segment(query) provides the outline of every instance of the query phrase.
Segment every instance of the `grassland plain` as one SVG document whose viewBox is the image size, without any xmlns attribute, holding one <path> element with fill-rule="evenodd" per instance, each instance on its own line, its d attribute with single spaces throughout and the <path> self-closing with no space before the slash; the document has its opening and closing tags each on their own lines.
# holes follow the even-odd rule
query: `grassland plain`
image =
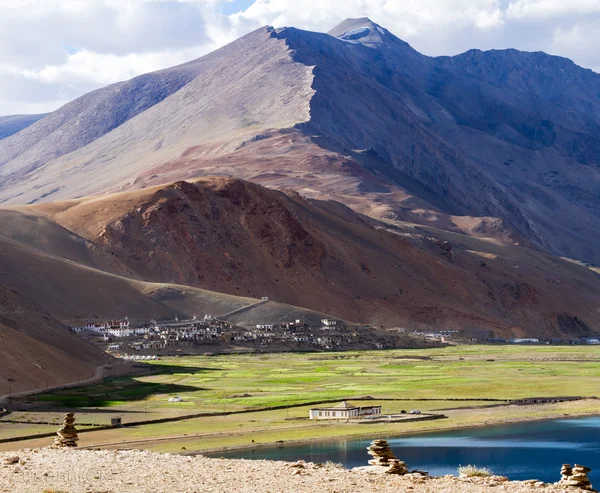
<svg viewBox="0 0 600 493">
<path fill-rule="evenodd" d="M 169 423 L 151 424 L 81 434 L 81 445 L 99 445 L 118 447 L 120 443 L 163 451 L 206 450 L 273 442 L 377 434 L 394 434 L 520 420 L 583 414 L 600 414 L 600 400 L 529 406 L 480 408 L 491 403 L 483 399 L 526 399 L 534 397 L 597 396 L 600 392 L 600 349 L 588 346 L 454 346 L 439 349 L 349 352 L 337 353 L 301 353 L 203 356 L 168 358 L 153 362 L 156 374 L 137 377 L 116 378 L 97 385 L 40 395 L 41 408 L 17 413 L 23 420 L 56 422 L 66 409 L 75 410 L 81 423 L 107 424 L 112 416 L 122 416 L 124 422 L 206 413 L 252 411 L 247 413 L 194 418 Z M 358 402 L 368 396 L 376 398 L 368 402 L 383 404 L 384 413 L 417 408 L 424 412 L 452 408 L 444 412 L 450 419 L 417 423 L 356 424 L 311 422 L 307 418 L 307 403 L 348 399 Z M 23 435 L 28 426 L 2 424 L 2 437 Z M 0 445 L 1 450 L 41 445 L 43 440 Z M 184 402 L 169 403 L 168 398 L 179 395 Z M 264 410 L 275 406 L 290 406 L 286 409 Z"/>
</svg>

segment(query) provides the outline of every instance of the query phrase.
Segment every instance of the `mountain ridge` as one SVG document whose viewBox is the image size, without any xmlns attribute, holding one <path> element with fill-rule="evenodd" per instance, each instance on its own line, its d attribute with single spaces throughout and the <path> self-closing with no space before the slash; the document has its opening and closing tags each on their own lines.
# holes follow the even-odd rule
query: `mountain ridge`
<svg viewBox="0 0 600 493">
<path fill-rule="evenodd" d="M 40 165 L 23 158 L 7 162 L 7 150 L 48 117 L 0 143 L 0 200 L 9 203 L 37 202 L 130 189 L 204 175 L 229 174 L 272 186 L 295 188 L 307 196 L 338 199 L 358 210 L 376 216 L 459 229 L 452 217 L 497 218 L 511 234 L 554 254 L 600 263 L 600 199 L 597 195 L 600 117 L 600 76 L 556 56 L 512 50 L 470 51 L 451 57 L 426 57 L 368 18 L 346 20 L 327 34 L 288 28 L 261 28 L 217 51 L 190 64 L 204 67 L 193 74 L 192 80 L 143 111 L 80 148 Z M 67 172 L 70 179 L 62 183 L 58 177 Z"/>
</svg>

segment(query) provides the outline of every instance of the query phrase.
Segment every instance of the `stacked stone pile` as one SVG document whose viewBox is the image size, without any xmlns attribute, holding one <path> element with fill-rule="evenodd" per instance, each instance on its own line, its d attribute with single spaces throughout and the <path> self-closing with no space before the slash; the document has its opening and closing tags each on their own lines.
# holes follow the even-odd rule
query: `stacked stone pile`
<svg viewBox="0 0 600 493">
<path fill-rule="evenodd" d="M 592 470 L 590 468 L 577 464 L 575 464 L 572 468 L 570 464 L 563 464 L 561 470 L 561 479 L 558 484 L 560 485 L 569 486 L 581 489 L 581 490 L 594 491 L 587 474 Z"/>
<path fill-rule="evenodd" d="M 376 466 L 380 466 L 389 467 L 392 460 L 397 460 L 386 440 L 374 440 L 367 449 L 369 455 L 370 455 L 374 458 L 368 461 L 370 465 Z"/>
<path fill-rule="evenodd" d="M 57 431 L 57 436 L 54 441 L 54 447 L 77 447 L 78 435 L 74 425 L 75 420 L 74 413 L 67 413 L 65 417 L 63 422 L 63 426 Z"/>
<path fill-rule="evenodd" d="M 390 446 L 386 440 L 374 440 L 367 449 L 369 455 L 373 457 L 369 462 L 370 465 L 375 466 L 381 466 L 389 469 L 385 472 L 389 474 L 396 474 L 403 475 L 408 473 L 406 463 L 397 459 L 391 450 Z"/>
<path fill-rule="evenodd" d="M 395 459 L 390 461 L 390 466 L 388 470 L 385 472 L 388 474 L 395 474 L 404 475 L 408 473 L 409 472 L 405 462 Z"/>
</svg>

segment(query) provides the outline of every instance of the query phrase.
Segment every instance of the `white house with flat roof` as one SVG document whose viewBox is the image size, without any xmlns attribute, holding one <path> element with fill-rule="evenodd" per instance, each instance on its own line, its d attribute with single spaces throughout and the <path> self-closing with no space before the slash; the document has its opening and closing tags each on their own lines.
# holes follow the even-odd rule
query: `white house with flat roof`
<svg viewBox="0 0 600 493">
<path fill-rule="evenodd" d="M 341 403 L 332 407 L 314 408 L 309 410 L 309 418 L 318 420 L 327 419 L 356 419 L 362 416 L 374 416 L 381 415 L 381 406 L 365 406 L 363 407 L 355 406 L 343 400 Z"/>
</svg>

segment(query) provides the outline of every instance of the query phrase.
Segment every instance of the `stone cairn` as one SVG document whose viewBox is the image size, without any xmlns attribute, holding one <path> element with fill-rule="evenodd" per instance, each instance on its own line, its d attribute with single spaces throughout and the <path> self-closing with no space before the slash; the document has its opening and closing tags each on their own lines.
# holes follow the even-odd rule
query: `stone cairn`
<svg viewBox="0 0 600 493">
<path fill-rule="evenodd" d="M 373 457 L 369 462 L 370 465 L 375 466 L 381 466 L 389 469 L 385 472 L 389 474 L 396 474 L 403 475 L 408 473 L 406 463 L 397 459 L 391 450 L 390 446 L 386 440 L 374 440 L 367 449 L 369 455 Z"/>
<path fill-rule="evenodd" d="M 583 490 L 594 491 L 587 474 L 592 470 L 590 468 L 577 464 L 575 464 L 572 468 L 570 464 L 563 464 L 561 470 L 561 479 L 558 484 L 560 485 L 576 487 Z"/>
<path fill-rule="evenodd" d="M 63 426 L 57 431 L 57 436 L 54 441 L 54 447 L 58 447 L 62 448 L 67 447 L 77 447 L 78 435 L 74 425 L 75 420 L 74 413 L 67 413 L 65 417 L 63 422 Z"/>
</svg>

